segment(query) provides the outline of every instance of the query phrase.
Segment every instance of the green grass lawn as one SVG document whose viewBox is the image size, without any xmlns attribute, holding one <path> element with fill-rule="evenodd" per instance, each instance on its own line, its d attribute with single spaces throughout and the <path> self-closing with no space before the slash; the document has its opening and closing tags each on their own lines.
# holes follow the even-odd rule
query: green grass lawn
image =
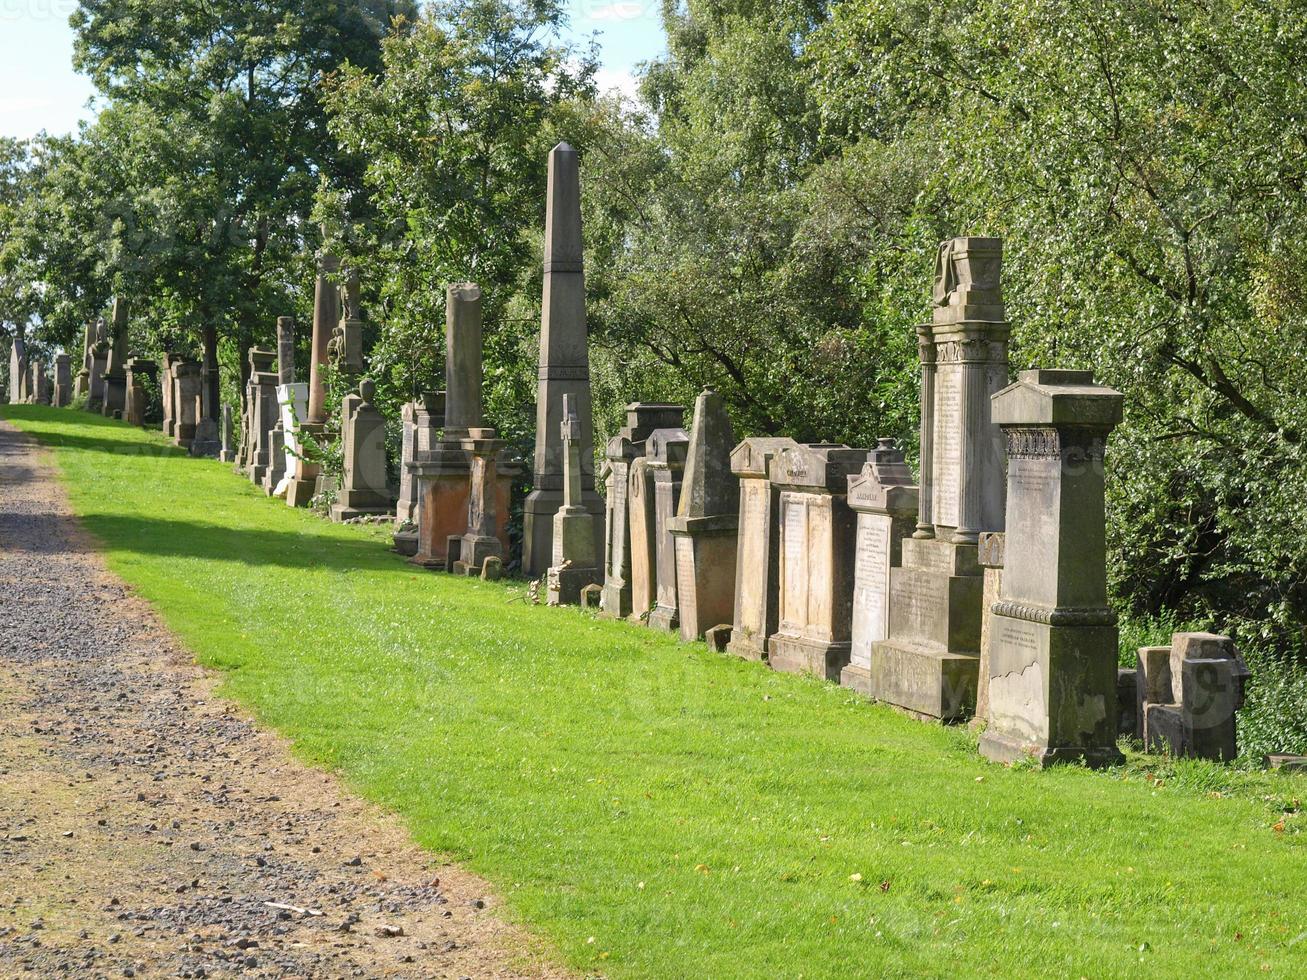
<svg viewBox="0 0 1307 980">
<path fill-rule="evenodd" d="M 490 878 L 515 918 L 553 941 L 566 961 L 585 973 L 651 977 L 947 975 L 1181 976 L 1307 972 L 1307 836 L 1294 798 L 1307 793 L 1307 779 L 1136 758 L 1123 771 L 1009 770 L 981 761 L 970 732 L 920 723 L 822 682 L 780 675 L 629 624 L 600 621 L 586 612 L 527 606 L 521 584 L 484 583 L 417 571 L 387 551 L 379 529 L 334 526 L 263 496 L 225 465 L 183 457 L 161 437 L 74 411 L 9 406 L 4 414 L 54 448 L 77 511 L 103 543 L 111 566 L 149 600 L 204 664 L 225 672 L 225 691 L 290 738 L 304 758 L 338 771 L 361 793 L 403 815 L 418 841 Z"/>
</svg>

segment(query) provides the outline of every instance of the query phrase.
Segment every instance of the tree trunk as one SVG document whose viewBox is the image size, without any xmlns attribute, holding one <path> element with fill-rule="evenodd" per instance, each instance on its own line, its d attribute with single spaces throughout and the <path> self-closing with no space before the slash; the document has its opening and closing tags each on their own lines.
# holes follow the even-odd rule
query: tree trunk
<svg viewBox="0 0 1307 980">
<path fill-rule="evenodd" d="M 204 396 L 202 402 L 208 418 L 217 421 L 220 413 L 218 408 L 220 397 L 219 371 L 217 353 L 218 333 L 215 325 L 205 325 L 202 330 L 203 357 L 202 362 L 202 381 Z"/>
</svg>

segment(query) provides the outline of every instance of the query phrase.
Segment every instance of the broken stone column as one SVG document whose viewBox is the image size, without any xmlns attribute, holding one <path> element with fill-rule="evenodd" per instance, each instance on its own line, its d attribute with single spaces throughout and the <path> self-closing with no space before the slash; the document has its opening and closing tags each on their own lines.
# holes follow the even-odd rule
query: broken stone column
<svg viewBox="0 0 1307 980">
<path fill-rule="evenodd" d="M 347 396 L 342 407 L 344 462 L 340 491 L 330 513 L 333 521 L 342 522 L 363 517 L 385 515 L 392 505 L 387 473 L 385 420 L 373 402 L 376 385 L 368 378 L 360 383 L 357 395 Z"/>
<path fill-rule="evenodd" d="M 633 403 L 626 406 L 626 426 L 607 444 L 604 476 L 607 489 L 606 499 L 604 581 L 600 602 L 601 615 L 608 618 L 629 618 L 632 613 L 632 552 L 629 495 L 632 462 L 645 454 L 647 437 L 658 428 L 680 427 L 684 419 L 684 408 L 677 405 L 646 403 Z"/>
<path fill-rule="evenodd" d="M 993 238 L 958 238 L 941 244 L 935 288 L 933 324 L 918 331 L 922 369 L 923 413 L 921 421 L 922 479 L 917 533 L 903 544 L 903 566 L 891 570 L 889 638 L 873 645 L 868 692 L 874 697 L 925 718 L 957 720 L 974 711 L 979 660 L 983 574 L 978 562 L 977 543 L 981 532 L 1003 530 L 1003 459 L 1001 434 L 991 419 L 990 396 L 1006 385 L 1008 325 L 1001 293 L 1001 241 Z"/>
<path fill-rule="evenodd" d="M 95 338 L 91 352 L 91 366 L 89 374 L 89 384 L 87 410 L 97 414 L 103 414 L 106 387 L 104 377 L 109 354 L 109 330 L 106 320 L 102 317 L 95 321 L 94 334 Z"/>
<path fill-rule="evenodd" d="M 602 534 L 604 502 L 595 491 L 593 438 L 584 283 L 579 166 L 577 152 L 562 142 L 549 154 L 542 316 L 539 359 L 536 434 L 532 490 L 524 505 L 524 574 L 533 578 L 543 575 L 551 560 L 553 519 L 562 504 L 565 455 L 559 435 L 563 420 L 563 397 L 570 394 L 580 429 L 581 484 L 582 504 L 595 518 Z"/>
<path fill-rule="evenodd" d="M 891 570 L 902 563 L 902 543 L 914 533 L 919 510 L 919 493 L 902 453 L 893 439 L 881 439 L 860 472 L 848 478 L 848 505 L 857 515 L 850 663 L 841 670 L 840 684 L 864 694 L 870 694 L 872 649 L 875 643 L 888 638 Z"/>
<path fill-rule="evenodd" d="M 731 453 L 731 470 L 739 480 L 740 491 L 733 622 L 726 651 L 748 660 L 761 661 L 768 658 L 768 640 L 777 632 L 779 599 L 779 491 L 769 480 L 770 463 L 781 451 L 798 446 L 795 441 L 786 437 L 745 439 Z"/>
<path fill-rule="evenodd" d="M 840 445 L 799 445 L 777 454 L 770 463 L 769 480 L 780 492 L 779 618 L 777 633 L 769 640 L 769 664 L 778 671 L 810 674 L 837 682 L 850 657 L 856 533 L 856 519 L 847 502 L 849 477 L 859 472 L 869 452 Z"/>
<path fill-rule="evenodd" d="M 126 369 L 128 338 L 128 313 L 126 300 L 121 297 L 114 298 L 103 378 L 103 397 L 102 412 L 105 417 L 123 418 L 126 408 Z"/>
<path fill-rule="evenodd" d="M 581 454 L 583 442 L 582 429 L 571 394 L 563 395 L 563 420 L 560 426 L 561 441 L 566 455 L 563 504 L 555 516 L 553 531 L 553 562 L 547 572 L 548 605 L 580 605 L 582 588 L 598 583 L 602 575 L 598 559 L 596 518 L 583 503 L 582 490 L 583 483 Z"/>
<path fill-rule="evenodd" d="M 73 395 L 72 386 L 71 363 L 70 355 L 62 353 L 55 358 L 55 371 L 53 403 L 56 407 L 66 407 L 71 403 Z"/>
<path fill-rule="evenodd" d="M 1008 462 L 1004 571 L 1000 599 L 992 608 L 988 724 L 979 744 L 983 756 L 1006 763 L 1029 757 L 1044 765 L 1073 761 L 1100 767 L 1123 759 L 1117 748 L 1117 618 L 1107 605 L 1105 496 L 1103 461 L 1108 434 L 1121 422 L 1123 395 L 1094 381 L 1090 372 L 1055 370 L 1023 371 L 1017 382 L 993 396 L 993 418 L 1005 434 Z"/>
<path fill-rule="evenodd" d="M 148 385 L 152 385 L 156 378 L 157 366 L 153 360 L 138 357 L 127 360 L 125 371 L 125 383 L 126 395 L 124 419 L 132 425 L 145 426 L 148 409 Z"/>
<path fill-rule="evenodd" d="M 174 443 L 180 447 L 189 451 L 194 441 L 198 420 L 198 400 L 201 394 L 201 365 L 196 361 L 185 359 L 176 364 L 174 370 L 176 381 L 176 406 L 178 413 L 175 426 Z"/>
<path fill-rule="evenodd" d="M 658 429 L 647 439 L 646 476 L 650 478 L 642 489 L 646 494 L 652 491 L 654 566 L 654 606 L 648 613 L 646 623 L 651 627 L 668 631 L 679 629 L 679 621 L 675 541 L 669 528 L 678 510 L 690 437 L 683 428 Z M 632 509 L 637 505 L 633 498 Z"/>
<path fill-rule="evenodd" d="M 507 441 L 497 438 L 493 428 L 473 428 L 461 444 L 468 455 L 470 470 L 467 528 L 458 545 L 458 556 L 453 568 L 455 573 L 485 577 L 486 563 L 492 559 L 500 565 L 509 548 L 508 517 L 513 477 L 521 471 L 516 465 L 504 457 Z"/>
<path fill-rule="evenodd" d="M 1171 646 L 1141 648 L 1137 673 L 1139 733 L 1147 750 L 1175 756 L 1231 761 L 1238 757 L 1236 713 L 1243 704 L 1249 673 L 1231 638 L 1209 633 L 1175 633 Z"/>
<path fill-rule="evenodd" d="M 712 390 L 705 390 L 697 399 L 676 515 L 666 525 L 674 540 L 680 637 L 687 642 L 702 638 L 708 629 L 733 622 L 739 498 L 739 480 L 731 470 L 731 453 L 737 442 L 722 398 Z"/>
</svg>

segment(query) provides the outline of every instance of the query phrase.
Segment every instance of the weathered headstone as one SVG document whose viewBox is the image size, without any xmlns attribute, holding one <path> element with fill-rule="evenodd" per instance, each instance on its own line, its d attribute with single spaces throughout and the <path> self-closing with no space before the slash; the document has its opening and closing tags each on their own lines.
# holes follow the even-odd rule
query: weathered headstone
<svg viewBox="0 0 1307 980">
<path fill-rule="evenodd" d="M 455 571 L 471 576 L 482 575 L 488 559 L 502 560 L 508 549 L 508 515 L 511 491 L 511 479 L 506 467 L 501 469 L 501 461 L 507 442 L 497 438 L 494 428 L 473 428 L 461 444 L 468 455 L 470 469 L 467 526 L 459 544 Z M 518 468 L 512 467 L 514 475 Z"/>
<path fill-rule="evenodd" d="M 294 470 L 293 434 L 296 422 L 306 412 L 307 386 L 295 384 L 295 329 L 294 318 L 284 316 L 277 319 L 277 384 L 274 395 L 276 402 L 275 414 L 276 420 L 268 435 L 269 462 L 263 477 L 262 487 L 266 495 L 275 497 L 285 494 L 289 474 Z"/>
<path fill-rule="evenodd" d="M 415 401 L 404 404 L 401 408 L 402 435 L 401 439 L 400 482 L 396 505 L 396 528 L 393 538 L 394 550 L 399 554 L 410 557 L 416 555 L 418 544 L 418 526 L 420 499 L 418 484 L 411 472 L 410 465 L 415 458 L 417 413 L 421 404 Z"/>
<path fill-rule="evenodd" d="M 164 352 L 160 373 L 160 389 L 163 417 L 161 428 L 164 434 L 171 439 L 175 436 L 176 416 L 176 385 L 175 366 L 179 359 L 176 355 L 170 352 Z"/>
<path fill-rule="evenodd" d="M 1208 633 L 1175 633 L 1170 647 L 1150 647 L 1139 650 L 1138 685 L 1138 729 L 1147 750 L 1176 756 L 1231 761 L 1238 756 L 1236 714 L 1243 704 L 1249 673 L 1231 638 Z"/>
<path fill-rule="evenodd" d="M 627 497 L 627 517 L 629 525 L 630 555 L 631 611 L 629 618 L 635 622 L 644 622 L 656 605 L 657 583 L 656 521 L 653 478 L 647 456 L 639 456 L 631 461 Z M 651 443 L 646 440 L 646 452 L 652 452 Z"/>
<path fill-rule="evenodd" d="M 675 545 L 669 526 L 678 509 L 690 436 L 681 428 L 657 429 L 647 440 L 645 483 L 639 490 L 644 494 L 652 493 L 655 602 L 647 617 L 647 626 L 668 631 L 678 629 L 679 623 Z M 632 511 L 645 505 L 632 496 Z"/>
<path fill-rule="evenodd" d="M 319 261 L 319 269 L 315 287 L 315 297 L 311 343 L 310 380 L 308 386 L 307 415 L 298 420 L 294 441 L 302 452 L 295 457 L 292 475 L 286 485 L 285 499 L 290 507 L 306 507 L 317 491 L 320 466 L 303 455 L 304 439 L 320 435 L 327 420 L 325 375 L 330 356 L 329 345 L 332 331 L 339 319 L 339 292 L 331 278 L 340 270 L 340 260 L 330 255 L 321 255 Z"/>
<path fill-rule="evenodd" d="M 345 283 L 340 292 L 341 318 L 334 330 L 329 345 L 331 360 L 343 375 L 360 375 L 364 369 L 363 344 L 363 332 L 366 326 L 361 314 L 361 286 L 358 271 L 351 268 L 346 275 Z"/>
<path fill-rule="evenodd" d="M 277 390 L 279 375 L 274 368 L 277 356 L 273 351 L 252 348 L 248 353 L 250 369 L 247 393 L 247 420 L 245 472 L 255 486 L 263 488 L 269 467 L 273 466 L 273 452 L 270 433 L 279 420 Z"/>
<path fill-rule="evenodd" d="M 923 717 L 951 720 L 963 718 L 974 709 L 979 659 L 983 573 L 978 563 L 977 544 L 980 532 L 1003 530 L 1004 472 L 1001 434 L 991 419 L 990 396 L 1007 384 L 1007 342 L 1009 331 L 1000 287 L 1001 242 L 992 238 L 957 238 L 941 245 L 935 288 L 933 323 L 918 329 L 922 375 L 921 468 L 918 527 L 912 539 L 903 542 L 903 565 L 891 571 L 890 637 L 873 645 L 869 688 L 872 696 Z"/>
<path fill-rule="evenodd" d="M 749 660 L 767 660 L 768 640 L 777 632 L 779 600 L 779 490 L 770 483 L 769 470 L 772 459 L 780 452 L 798 446 L 794 440 L 786 437 L 756 437 L 743 440 L 731 453 L 731 469 L 739 480 L 740 491 L 733 624 L 726 651 Z"/>
<path fill-rule="evenodd" d="M 919 495 L 902 453 L 893 439 L 881 439 L 859 473 L 848 477 L 848 505 L 857 515 L 850 663 L 841 671 L 840 684 L 869 695 L 871 658 L 874 643 L 888 638 L 891 569 L 902 563 L 902 542 L 913 534 L 919 507 Z"/>
<path fill-rule="evenodd" d="M 109 355 L 109 328 L 105 319 L 101 317 L 94 322 L 94 342 L 91 349 L 91 366 L 89 374 L 89 389 L 86 410 L 102 415 L 105 402 L 105 385 L 104 374 Z"/>
<path fill-rule="evenodd" d="M 73 397 L 71 367 L 71 357 L 66 353 L 62 353 L 56 356 L 55 367 L 53 404 L 57 407 L 67 407 L 71 402 Z"/>
<path fill-rule="evenodd" d="M 979 745 L 983 756 L 1008 763 L 1029 756 L 1044 765 L 1073 761 L 1099 766 L 1121 761 L 1117 742 L 1117 618 L 1107 605 L 1106 546 L 1103 457 L 1109 432 L 1121 421 L 1123 397 L 1115 390 L 1094 384 L 1091 372 L 1037 370 L 1022 372 L 1018 381 L 993 397 L 993 417 L 1006 437 L 1008 464 L 1004 572 L 1000 599 L 992 608 L 988 723 Z"/>
<path fill-rule="evenodd" d="M 198 419 L 199 406 L 198 401 L 201 395 L 201 368 L 199 362 L 186 359 L 177 363 L 174 368 L 176 383 L 175 407 L 178 413 L 175 426 L 174 442 L 182 448 L 189 450 L 194 440 Z"/>
<path fill-rule="evenodd" d="M 551 560 L 553 519 L 562 505 L 565 456 L 559 435 L 563 420 L 563 397 L 570 394 L 580 430 L 578 444 L 582 466 L 581 477 L 582 506 L 596 516 L 602 540 L 604 501 L 595 491 L 594 455 L 584 282 L 579 165 L 576 151 L 562 142 L 549 154 L 547 211 L 544 253 L 544 280 L 539 359 L 533 488 L 524 505 L 523 573 L 533 578 L 543 575 Z"/>
<path fill-rule="evenodd" d="M 629 491 L 632 461 L 645 454 L 647 437 L 656 429 L 682 426 L 684 419 L 684 410 L 682 406 L 651 403 L 633 403 L 626 406 L 626 426 L 607 444 L 604 476 L 607 489 L 606 500 L 604 580 L 600 603 L 601 615 L 612 618 L 628 618 L 632 612 L 632 566 Z"/>
<path fill-rule="evenodd" d="M 81 361 L 73 383 L 73 399 L 88 397 L 90 389 L 90 374 L 93 356 L 92 351 L 95 341 L 95 325 L 93 321 L 88 321 L 84 324 L 83 341 L 83 349 L 81 353 Z"/>
<path fill-rule="evenodd" d="M 123 417 L 126 409 L 126 366 L 129 328 L 127 302 L 123 297 L 116 297 L 113 302 L 103 379 L 103 397 L 102 412 L 105 417 Z"/>
<path fill-rule="evenodd" d="M 8 399 L 11 404 L 19 404 L 25 401 L 28 372 L 28 365 L 24 338 L 20 335 L 16 335 L 11 342 L 9 369 L 9 390 Z"/>
<path fill-rule="evenodd" d="M 357 396 L 347 396 L 342 407 L 342 437 L 344 452 L 344 467 L 336 503 L 331 507 L 331 519 L 340 522 L 367 516 L 379 516 L 387 513 L 392 505 L 387 473 L 385 419 L 374 404 L 375 386 L 371 379 L 364 379 L 360 384 Z"/>
<path fill-rule="evenodd" d="M 45 361 L 40 358 L 33 358 L 31 362 L 31 380 L 30 387 L 33 404 L 42 405 L 50 404 L 52 397 L 50 380 L 45 369 Z"/>
<path fill-rule="evenodd" d="M 148 393 L 147 386 L 152 386 L 157 372 L 157 365 L 154 361 L 143 358 L 132 358 L 127 361 L 125 375 L 126 399 L 124 419 L 134 425 L 145 426 L 148 408 Z"/>
<path fill-rule="evenodd" d="M 547 592 L 549 605 L 579 604 L 582 589 L 597 584 L 602 575 L 597 548 L 598 522 L 582 501 L 582 429 L 571 394 L 564 395 L 563 420 L 560 424 L 561 439 L 566 456 L 564 474 L 564 490 L 563 503 L 555 517 L 553 531 L 553 563 L 547 571 Z"/>
<path fill-rule="evenodd" d="M 715 391 L 706 390 L 697 397 L 677 513 L 666 525 L 674 539 L 680 636 L 687 642 L 702 638 L 709 628 L 733 622 L 739 498 L 739 479 L 731 470 L 731 453 L 737 441 L 722 399 Z"/>
<path fill-rule="evenodd" d="M 982 610 L 981 645 L 975 715 L 972 722 L 973 727 L 982 727 L 988 723 L 990 670 L 994 640 L 994 607 L 1001 599 L 1006 539 L 1005 532 L 986 532 L 981 535 L 978 545 L 978 563 L 984 570 L 984 580 Z"/>
<path fill-rule="evenodd" d="M 867 451 L 839 445 L 801 445 L 779 452 L 770 463 L 769 478 L 780 493 L 779 619 L 777 632 L 769 640 L 769 664 L 778 671 L 810 674 L 837 682 L 850 659 L 856 535 L 856 519 L 847 502 L 850 475 L 857 474 L 868 457 Z"/>
</svg>

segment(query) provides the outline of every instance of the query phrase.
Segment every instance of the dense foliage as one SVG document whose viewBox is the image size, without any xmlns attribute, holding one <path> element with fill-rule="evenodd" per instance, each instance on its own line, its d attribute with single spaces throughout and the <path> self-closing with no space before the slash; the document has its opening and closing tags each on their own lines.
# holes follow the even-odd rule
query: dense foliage
<svg viewBox="0 0 1307 980">
<path fill-rule="evenodd" d="M 1129 0 L 1111 5 L 1036 0 L 663 0 L 668 54 L 646 67 L 637 104 L 595 94 L 592 55 L 561 43 L 559 0 L 448 0 L 427 6 L 371 0 L 337 4 L 87 0 L 76 15 L 79 64 L 102 90 L 99 120 L 75 138 L 0 143 L 0 301 L 5 315 L 44 344 L 69 344 L 116 291 L 135 298 L 134 345 L 142 351 L 220 341 L 230 391 L 245 347 L 270 341 L 275 314 L 307 314 L 313 255 L 324 242 L 364 274 L 372 369 L 388 410 L 439 380 L 445 283 L 474 278 L 486 289 L 489 421 L 518 438 L 531 426 L 545 153 L 560 138 L 582 149 L 597 424 L 607 434 L 633 398 L 688 401 L 705 384 L 723 391 L 740 435 L 774 433 L 861 445 L 892 434 L 916 451 L 915 325 L 926 313 L 935 243 L 956 233 L 1003 236 L 1014 365 L 1085 367 L 1127 395 L 1126 419 L 1110 451 L 1111 576 L 1116 605 L 1128 616 L 1122 642 L 1158 641 L 1176 623 L 1234 632 L 1263 677 L 1245 727 L 1251 749 L 1307 747 L 1302 718 L 1307 681 L 1290 667 L 1307 649 L 1307 401 L 1295 381 L 1307 352 L 1304 327 L 1307 131 L 1304 102 L 1307 8 L 1293 0 Z"/>
</svg>

